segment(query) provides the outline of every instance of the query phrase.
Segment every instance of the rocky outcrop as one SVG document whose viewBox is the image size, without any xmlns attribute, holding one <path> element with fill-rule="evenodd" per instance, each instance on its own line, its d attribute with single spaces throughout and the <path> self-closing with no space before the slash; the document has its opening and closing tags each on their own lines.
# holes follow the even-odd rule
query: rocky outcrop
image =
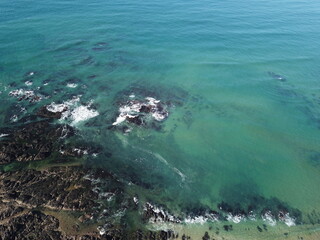
<svg viewBox="0 0 320 240">
<path fill-rule="evenodd" d="M 98 194 L 92 191 L 91 181 L 84 178 L 86 171 L 79 167 L 56 167 L 48 170 L 37 171 L 32 169 L 23 171 L 2 173 L 0 176 L 0 200 L 3 202 L 8 202 L 17 203 L 23 207 L 34 208 L 43 207 L 56 210 L 83 211 L 91 210 L 86 214 L 89 214 L 97 204 L 93 201 L 98 198 Z"/>
<path fill-rule="evenodd" d="M 74 236 L 66 233 L 62 230 L 61 225 L 56 217 L 46 214 L 46 210 L 59 212 L 73 213 L 79 216 L 79 222 L 87 222 L 89 223 L 98 206 L 97 200 L 99 195 L 92 190 L 92 181 L 84 177 L 90 170 L 83 169 L 82 167 L 55 167 L 49 169 L 40 171 L 31 169 L 15 172 L 0 173 L 0 239 L 3 240 L 41 239 L 56 240 L 86 239 L 90 240 L 97 239 L 106 239 L 99 235 L 98 231 L 78 235 Z"/>
<path fill-rule="evenodd" d="M 48 106 L 44 106 L 42 107 L 38 110 L 37 115 L 41 117 L 47 118 L 60 119 L 62 115 L 62 113 L 66 111 L 67 109 L 67 107 L 66 107 L 62 109 L 60 110 L 62 111 L 49 111 L 47 107 Z"/>
<path fill-rule="evenodd" d="M 106 229 L 99 229 L 88 231 L 80 231 L 80 224 L 86 222 L 84 226 L 94 225 L 96 220 L 96 216 L 92 219 L 96 212 L 100 211 L 97 200 L 101 198 L 97 192 L 93 190 L 92 186 L 97 186 L 96 183 L 102 177 L 108 178 L 110 182 L 117 179 L 105 171 L 94 171 L 90 170 L 91 174 L 86 170 L 81 167 L 56 167 L 48 170 L 39 171 L 33 170 L 29 170 L 17 172 L 2 173 L 0 180 L 0 240 L 32 240 L 44 239 L 53 240 L 123 240 L 129 239 L 160 240 L 176 239 L 178 235 L 171 231 L 153 231 L 145 230 L 127 231 L 125 225 L 115 226 L 111 224 L 106 224 Z M 65 232 L 63 224 L 55 215 L 51 215 L 52 210 L 58 214 L 65 212 L 71 215 L 77 216 L 81 215 L 76 222 L 71 223 L 76 233 Z"/>
<path fill-rule="evenodd" d="M 59 224 L 59 220 L 52 216 L 43 214 L 39 211 L 31 211 L 25 210 L 20 214 L 10 216 L 8 220 L 2 224 L 0 224 L 0 239 L 7 240 L 15 240 L 44 239 L 51 240 L 70 239 L 72 238 L 67 238 L 58 230 Z M 2 208 L 0 212 L 2 215 Z"/>
<path fill-rule="evenodd" d="M 10 129 L 0 130 L 6 134 L 7 134 L 5 138 L 1 139 L 0 144 L 0 164 L 5 164 L 10 163 L 16 161 L 21 162 L 25 162 L 38 160 L 42 160 L 51 156 L 52 153 L 59 150 L 59 139 L 66 136 L 71 136 L 73 133 L 73 129 L 66 125 L 55 125 L 51 124 L 49 120 L 40 121 L 19 126 Z"/>
</svg>

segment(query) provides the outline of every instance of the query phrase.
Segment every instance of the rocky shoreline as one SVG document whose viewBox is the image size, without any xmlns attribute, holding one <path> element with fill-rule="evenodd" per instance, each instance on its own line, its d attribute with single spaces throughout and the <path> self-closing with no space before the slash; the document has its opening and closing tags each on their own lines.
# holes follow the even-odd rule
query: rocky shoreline
<svg viewBox="0 0 320 240">
<path fill-rule="evenodd" d="M 132 232 L 126 232 L 124 224 L 114 225 L 106 220 L 108 216 L 112 214 L 112 210 L 105 205 L 113 196 L 124 202 L 124 209 L 135 208 L 134 200 L 128 203 L 126 197 L 122 196 L 123 186 L 115 176 L 105 170 L 85 168 L 81 163 L 81 159 L 92 150 L 66 143 L 66 139 L 74 137 L 75 129 L 67 125 L 56 123 L 52 120 L 60 117 L 61 113 L 57 112 L 53 114 L 43 107 L 31 118 L 36 120 L 32 122 L 18 121 L 8 128 L 1 129 L 0 154 L 0 240 L 29 239 L 72 240 L 127 239 L 168 239 L 174 236 L 173 232 L 137 230 Z M 33 165 L 28 163 L 37 163 L 46 162 L 42 165 Z M 109 226 L 105 229 L 100 226 Z M 79 164 L 73 164 L 75 160 Z"/>
<path fill-rule="evenodd" d="M 189 223 L 222 222 L 221 232 L 229 233 L 234 230 L 232 223 L 254 219 L 258 217 L 272 225 L 274 221 L 280 221 L 288 225 L 302 223 L 301 212 L 276 199 L 267 199 L 257 196 L 247 199 L 245 209 L 237 204 L 220 203 L 215 211 L 205 206 L 197 208 L 192 207 L 183 209 L 181 215 L 176 215 L 164 206 L 151 202 L 146 199 L 140 200 L 138 194 L 125 192 L 128 182 L 124 182 L 111 172 L 106 169 L 95 169 L 83 166 L 87 156 L 94 156 L 99 150 L 99 146 L 88 146 L 79 139 L 75 127 L 55 121 L 60 118 L 67 108 L 59 108 L 59 111 L 50 111 L 47 106 L 42 106 L 35 114 L 13 123 L 8 127 L 0 130 L 0 240 L 26 239 L 73 240 L 110 240 L 133 239 L 144 240 L 191 239 L 191 237 L 174 231 L 170 228 L 160 228 L 156 230 L 151 230 L 145 227 L 149 224 L 185 225 Z M 166 102 L 164 106 L 159 100 L 140 98 L 144 100 L 126 101 L 120 102 L 120 106 L 127 106 L 129 110 L 117 116 L 131 124 L 130 119 L 143 119 L 143 123 L 154 114 L 162 115 L 164 120 L 168 115 L 167 109 L 171 104 Z M 221 229 L 216 229 L 209 233 L 205 230 L 201 238 L 206 240 L 215 239 L 209 236 L 218 236 Z M 267 225 L 257 225 L 254 231 L 259 233 L 268 231 Z M 133 228 L 128 221 L 133 214 L 139 223 Z M 318 219 L 318 215 L 313 218 Z"/>
</svg>

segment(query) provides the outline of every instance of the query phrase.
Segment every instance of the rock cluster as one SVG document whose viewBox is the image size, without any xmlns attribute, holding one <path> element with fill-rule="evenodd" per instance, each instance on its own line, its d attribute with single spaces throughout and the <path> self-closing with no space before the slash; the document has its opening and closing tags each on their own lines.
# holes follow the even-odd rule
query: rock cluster
<svg viewBox="0 0 320 240">
<path fill-rule="evenodd" d="M 9 96 L 15 97 L 20 101 L 29 101 L 31 103 L 39 102 L 42 98 L 42 97 L 34 93 L 35 92 L 31 90 L 17 89 L 19 90 L 14 90 L 9 93 Z"/>
<path fill-rule="evenodd" d="M 70 212 L 81 214 L 83 219 L 89 219 L 94 214 L 94 210 L 97 206 L 96 200 L 98 196 L 92 189 L 91 181 L 84 178 L 88 171 L 80 167 L 55 167 L 44 170 L 35 170 L 31 169 L 22 171 L 1 173 L 0 178 L 0 239 L 53 239 L 76 239 L 68 236 L 59 228 L 60 224 L 58 219 L 53 216 L 45 214 L 42 209 L 54 210 Z M 83 237 L 77 239 L 100 239 L 98 232 L 91 233 L 98 238 Z"/>
<path fill-rule="evenodd" d="M 5 138 L 0 141 L 0 164 L 5 164 L 16 161 L 21 162 L 25 162 L 38 160 L 42 160 L 48 158 L 53 153 L 59 150 L 59 144 L 57 144 L 60 138 L 68 135 L 69 136 L 73 134 L 72 128 L 65 125 L 55 125 L 51 124 L 49 120 L 44 120 L 36 122 L 27 124 L 17 127 L 13 129 L 4 129 L 5 133 L 8 134 Z"/>
<path fill-rule="evenodd" d="M 58 210 L 81 211 L 86 211 L 86 209 L 91 209 L 97 205 L 93 201 L 98 197 L 96 193 L 92 191 L 91 181 L 83 178 L 85 174 L 85 170 L 80 167 L 54 167 L 47 170 L 40 171 L 31 169 L 23 171 L 2 173 L 0 176 L 0 199 L 4 202 L 19 202 L 19 206 L 24 206 L 31 208 L 45 207 L 51 209 Z"/>
</svg>

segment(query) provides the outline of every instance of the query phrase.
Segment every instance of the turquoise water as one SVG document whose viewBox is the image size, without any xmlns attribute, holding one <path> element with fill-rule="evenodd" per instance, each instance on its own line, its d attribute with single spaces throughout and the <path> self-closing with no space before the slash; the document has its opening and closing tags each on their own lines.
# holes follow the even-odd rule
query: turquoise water
<svg viewBox="0 0 320 240">
<path fill-rule="evenodd" d="M 291 214 L 293 210 L 300 212 L 296 217 L 297 222 L 310 223 L 319 219 L 311 219 L 307 216 L 313 211 L 320 213 L 320 89 L 319 81 L 320 71 L 320 1 L 263 1 L 257 0 L 241 2 L 232 0 L 222 1 L 101 1 L 4 1 L 0 2 L 0 72 L 1 126 L 9 125 L 15 114 L 19 120 L 45 104 L 65 102 L 78 95 L 82 104 L 91 106 L 100 115 L 73 124 L 84 138 L 101 146 L 102 150 L 97 156 L 90 156 L 86 164 L 90 166 L 108 168 L 129 183 L 128 190 L 137 192 L 140 198 L 165 206 L 174 212 L 186 212 L 203 207 L 218 211 L 218 203 L 225 202 L 235 208 L 249 209 L 252 205 L 257 214 L 276 205 L 286 206 Z M 156 122 L 160 129 L 148 128 L 129 124 L 131 132 L 124 133 L 120 126 L 110 127 L 117 117 L 120 104 L 130 99 L 129 94 L 142 97 L 153 97 L 168 105 L 169 116 L 165 121 Z M 19 102 L 16 97 L 9 96 L 9 92 L 18 89 L 29 89 L 44 97 L 37 103 Z M 33 85 L 27 86 L 25 81 L 32 81 Z M 74 88 L 68 87 L 68 83 L 76 84 Z"/>
</svg>

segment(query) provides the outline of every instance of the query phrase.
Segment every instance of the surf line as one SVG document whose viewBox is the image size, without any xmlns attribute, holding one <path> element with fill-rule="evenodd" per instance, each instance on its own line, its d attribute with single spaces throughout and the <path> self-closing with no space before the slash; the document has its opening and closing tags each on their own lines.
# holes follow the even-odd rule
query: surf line
<svg viewBox="0 0 320 240">
<path fill-rule="evenodd" d="M 130 144 L 131 147 L 139 150 L 149 154 L 151 155 L 163 163 L 167 166 L 174 172 L 178 175 L 179 175 L 183 183 L 186 179 L 186 175 L 185 175 L 178 169 L 176 167 L 172 167 L 165 158 L 158 153 L 155 153 L 151 151 L 134 146 Z"/>
</svg>

